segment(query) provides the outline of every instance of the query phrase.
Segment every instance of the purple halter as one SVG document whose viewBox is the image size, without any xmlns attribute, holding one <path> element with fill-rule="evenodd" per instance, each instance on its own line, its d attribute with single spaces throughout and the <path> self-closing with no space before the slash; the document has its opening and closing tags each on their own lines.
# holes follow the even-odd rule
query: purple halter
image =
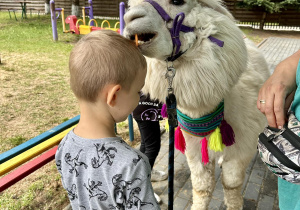
<svg viewBox="0 0 300 210">
<path fill-rule="evenodd" d="M 179 51 L 181 46 L 181 42 L 179 38 L 179 33 L 180 31 L 185 32 L 193 32 L 194 28 L 187 26 L 186 26 L 182 24 L 185 17 L 185 14 L 181 12 L 176 15 L 173 22 L 173 26 L 170 30 L 170 32 L 174 48 L 176 47 L 174 56 L 174 49 L 171 56 L 166 59 L 169 61 L 173 61 L 180 57 L 184 52 Z M 172 19 L 158 3 L 152 0 L 143 0 L 146 2 L 150 3 L 157 11 L 163 19 L 167 22 L 171 21 Z M 224 42 L 215 38 L 211 36 L 207 37 L 213 42 L 217 44 L 218 46 L 223 47 L 224 43 Z"/>
</svg>

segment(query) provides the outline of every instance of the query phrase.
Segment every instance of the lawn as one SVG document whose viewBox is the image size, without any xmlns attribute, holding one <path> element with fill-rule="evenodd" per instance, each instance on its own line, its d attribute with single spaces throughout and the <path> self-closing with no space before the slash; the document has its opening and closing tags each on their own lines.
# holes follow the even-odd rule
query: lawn
<svg viewBox="0 0 300 210">
<path fill-rule="evenodd" d="M 53 42 L 50 15 L 33 16 L 25 20 L 20 20 L 20 13 L 17 13 L 19 20 L 9 19 L 8 12 L 0 12 L 0 55 L 1 59 L 0 72 L 0 154 L 26 141 L 79 114 L 79 110 L 77 105 L 76 100 L 69 87 L 68 58 L 70 52 L 74 44 L 79 40 L 81 36 L 62 32 L 62 25 L 60 19 L 58 22 L 58 42 Z M 11 187 L 0 194 L 0 209 L 61 209 L 68 204 L 67 194 L 63 189 L 61 183 L 54 161 L 48 164 Z M 267 36 L 248 28 L 243 30 L 247 36 L 257 44 L 263 40 Z M 128 139 L 128 127 L 127 122 L 118 123 L 118 131 L 126 141 Z M 139 135 L 137 129 L 135 129 L 135 141 L 132 145 L 138 144 L 139 140 Z M 114 27 L 114 21 L 110 24 Z M 97 20 L 98 24 L 102 22 Z"/>
<path fill-rule="evenodd" d="M 69 87 L 68 57 L 73 45 L 79 40 L 81 36 L 62 32 L 62 26 L 60 18 L 58 22 L 58 41 L 54 42 L 52 36 L 52 32 L 50 16 L 30 17 L 26 20 L 21 20 L 19 12 L 17 22 L 14 18 L 10 20 L 7 12 L 0 12 L 0 55 L 1 59 L 0 72 L 0 154 L 44 132 L 61 123 L 78 115 L 79 111 L 76 100 Z M 53 160 L 52 162 L 0 194 L 0 209 L 49 209 L 56 208 L 60 209 L 68 203 L 67 196 L 61 185 L 60 178 Z M 128 139 L 128 127 L 126 122 L 118 124 L 118 132 L 126 139 Z M 135 129 L 135 143 L 139 141 L 138 133 Z M 110 21 L 113 27 L 115 21 Z M 102 21 L 97 20 L 98 24 Z"/>
</svg>

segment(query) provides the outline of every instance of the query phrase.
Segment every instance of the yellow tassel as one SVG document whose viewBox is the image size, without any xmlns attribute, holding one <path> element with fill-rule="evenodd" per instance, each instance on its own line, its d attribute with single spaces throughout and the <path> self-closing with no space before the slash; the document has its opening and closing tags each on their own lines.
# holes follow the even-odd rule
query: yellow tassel
<svg viewBox="0 0 300 210">
<path fill-rule="evenodd" d="M 223 149 L 225 146 L 222 142 L 222 137 L 220 132 L 220 128 L 218 127 L 217 127 L 214 132 L 210 135 L 209 142 L 209 147 L 211 150 L 218 151 L 223 151 Z"/>
<path fill-rule="evenodd" d="M 165 126 L 166 132 L 169 132 L 169 126 L 168 119 L 166 119 Z"/>
</svg>

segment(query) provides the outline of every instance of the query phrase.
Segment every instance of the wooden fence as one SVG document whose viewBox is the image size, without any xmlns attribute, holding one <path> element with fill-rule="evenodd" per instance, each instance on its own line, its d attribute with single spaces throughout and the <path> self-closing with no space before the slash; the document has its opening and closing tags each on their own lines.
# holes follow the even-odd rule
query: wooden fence
<svg viewBox="0 0 300 210">
<path fill-rule="evenodd" d="M 225 0 L 224 3 L 229 10 L 237 20 L 241 23 L 250 23 L 250 25 L 256 26 L 261 28 L 264 26 L 275 25 L 279 27 L 285 26 L 298 27 L 300 30 L 300 10 L 293 9 L 292 7 L 280 13 L 274 13 L 272 14 L 266 13 L 260 8 L 248 9 L 239 7 L 237 4 L 243 0 Z M 119 17 L 119 3 L 123 0 L 93 0 L 94 16 L 115 17 Z M 65 8 L 65 15 L 71 15 L 71 10 L 72 0 L 55 0 L 56 8 Z M 21 9 L 20 4 L 13 1 L 15 0 L 0 0 L 0 10 L 6 10 L 9 8 Z M 44 10 L 44 1 L 38 0 L 30 0 L 31 3 L 28 3 L 28 7 L 40 9 Z M 84 6 L 88 6 L 88 0 L 80 0 L 80 7 Z"/>
<path fill-rule="evenodd" d="M 123 1 L 121 0 L 93 0 L 93 11 L 94 16 L 116 17 L 119 17 L 119 3 Z M 21 10 L 21 8 L 20 3 L 16 3 L 15 0 L 0 0 L 0 10 L 4 10 L 4 11 L 10 8 Z M 70 0 L 55 0 L 55 4 L 56 8 L 64 8 L 65 10 L 65 15 L 70 15 L 71 13 L 72 1 Z M 38 0 L 27 0 L 32 3 L 27 3 L 27 8 L 34 8 L 39 9 L 42 11 L 44 11 L 45 4 L 44 1 Z M 88 6 L 88 0 L 80 0 L 79 3 L 79 7 Z"/>
<path fill-rule="evenodd" d="M 0 0 L 0 10 L 5 11 L 6 9 L 6 12 L 8 8 L 19 10 L 21 11 L 21 7 L 20 3 L 18 3 L 14 0 Z M 44 6 L 44 1 L 38 0 L 27 0 L 31 3 L 27 3 L 26 6 L 28 8 L 33 8 L 38 9 L 43 13 L 45 9 L 44 10 L 45 4 Z"/>
<path fill-rule="evenodd" d="M 121 0 L 93 0 L 93 12 L 94 16 L 116 17 L 119 17 L 119 3 L 123 1 Z M 55 2 L 56 8 L 64 8 L 67 15 L 71 14 L 71 4 L 72 4 L 70 0 L 56 0 Z M 80 7 L 84 6 L 88 6 L 88 1 L 86 0 L 84 1 L 80 0 Z"/>
<path fill-rule="evenodd" d="M 238 4 L 243 1 L 241 0 L 225 0 L 225 4 L 228 9 L 239 23 L 249 24 L 262 29 L 264 28 L 271 27 L 283 28 L 288 27 L 300 28 L 300 10 L 294 9 L 296 8 L 291 7 L 279 13 L 267 13 L 265 12 L 260 8 L 259 7 L 251 9 L 241 8 Z"/>
</svg>

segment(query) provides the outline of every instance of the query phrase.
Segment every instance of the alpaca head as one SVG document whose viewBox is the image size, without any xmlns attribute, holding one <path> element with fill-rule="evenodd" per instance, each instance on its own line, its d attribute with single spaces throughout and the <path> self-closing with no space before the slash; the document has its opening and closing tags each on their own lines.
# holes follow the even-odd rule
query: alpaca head
<svg viewBox="0 0 300 210">
<path fill-rule="evenodd" d="M 154 57 L 163 60 L 167 58 L 171 54 L 173 49 L 173 45 L 169 29 L 172 28 L 172 21 L 167 22 L 160 16 L 155 8 L 148 2 L 141 0 L 134 0 L 129 2 L 130 10 L 125 14 L 124 18 L 127 26 L 124 32 L 125 36 L 131 39 L 135 39 L 135 34 L 137 34 L 139 39 L 139 46 L 145 56 Z M 182 0 L 166 0 L 162 1 L 157 1 L 163 10 L 165 10 L 173 20 L 178 12 L 183 12 L 188 13 L 194 5 L 196 1 L 191 1 L 186 3 Z"/>
<path fill-rule="evenodd" d="M 138 36 L 140 49 L 145 56 L 150 57 L 148 60 L 148 71 L 145 85 L 143 91 L 148 92 L 154 98 L 164 101 L 166 94 L 167 85 L 165 81 L 164 75 L 166 68 L 164 61 L 174 53 L 174 47 L 170 31 L 173 27 L 174 20 L 178 14 L 184 13 L 185 17 L 182 23 L 184 26 L 194 29 L 191 31 L 180 32 L 178 36 L 181 45 L 179 51 L 185 53 L 174 62 L 174 66 L 176 69 L 176 75 L 173 81 L 175 94 L 179 97 L 178 106 L 188 108 L 192 110 L 198 107 L 213 107 L 217 105 L 237 82 L 240 75 L 247 68 L 248 58 L 246 45 L 243 39 L 243 34 L 236 25 L 232 16 L 222 5 L 219 0 L 152 0 L 158 4 L 168 15 L 171 20 L 165 21 L 162 16 L 149 0 L 128 0 L 129 8 L 124 17 L 126 25 L 124 32 L 124 36 L 134 41 L 136 33 Z M 210 39 L 212 37 L 224 42 L 223 48 Z"/>
<path fill-rule="evenodd" d="M 137 33 L 139 41 L 139 47 L 146 56 L 164 60 L 171 55 L 175 46 L 173 45 L 171 36 L 170 31 L 173 27 L 174 20 L 179 13 L 185 14 L 183 24 L 192 28 L 196 31 L 186 33 L 180 32 L 179 38 L 181 42 L 181 53 L 192 47 L 198 38 L 197 33 L 198 30 L 208 30 L 207 23 L 209 23 L 204 21 L 198 22 L 196 16 L 200 13 L 199 9 L 204 8 L 212 8 L 219 13 L 232 19 L 231 14 L 216 0 L 203 0 L 200 2 L 196 0 L 159 0 L 161 1 L 154 0 L 159 6 L 170 18 L 170 20 L 165 20 L 157 10 L 154 5 L 144 0 L 129 0 L 129 10 L 124 17 L 126 24 L 124 35 L 128 38 L 134 40 Z M 209 35 L 215 31 L 210 27 L 209 32 L 206 32 L 204 36 Z"/>
</svg>

